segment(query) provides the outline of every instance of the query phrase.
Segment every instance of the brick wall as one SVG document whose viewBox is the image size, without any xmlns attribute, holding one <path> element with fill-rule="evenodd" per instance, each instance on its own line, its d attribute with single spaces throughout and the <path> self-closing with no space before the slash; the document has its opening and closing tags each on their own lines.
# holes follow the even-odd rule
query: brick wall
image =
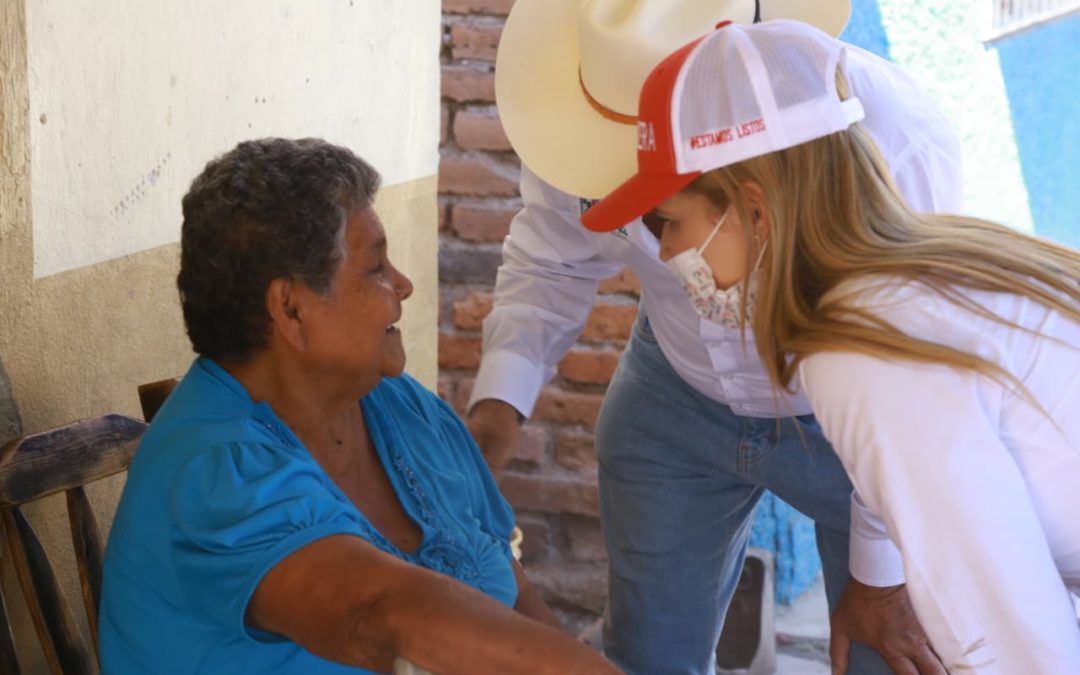
<svg viewBox="0 0 1080 675">
<path fill-rule="evenodd" d="M 516 188 L 520 166 L 500 125 L 494 102 L 494 59 L 501 29 L 513 0 L 444 0 L 442 63 L 442 136 L 439 190 L 440 210 L 439 280 L 440 284 L 439 394 L 463 414 L 480 358 L 482 320 L 490 310 L 496 270 L 501 260 L 500 245 L 521 202 Z M 602 613 L 606 591 L 606 556 L 599 528 L 593 431 L 604 390 L 629 335 L 636 309 L 638 284 L 628 270 L 604 283 L 580 340 L 559 365 L 558 377 L 544 389 L 531 419 L 523 427 L 522 442 L 499 482 L 525 533 L 523 560 L 530 575 L 571 629 L 580 630 Z"/>
</svg>

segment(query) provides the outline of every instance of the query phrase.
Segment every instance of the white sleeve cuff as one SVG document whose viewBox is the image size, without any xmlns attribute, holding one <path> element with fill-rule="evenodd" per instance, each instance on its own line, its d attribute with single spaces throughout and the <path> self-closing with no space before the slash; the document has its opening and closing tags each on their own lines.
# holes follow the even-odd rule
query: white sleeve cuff
<svg viewBox="0 0 1080 675">
<path fill-rule="evenodd" d="M 889 537 L 880 519 L 853 492 L 851 500 L 851 527 L 849 557 L 849 570 L 852 577 L 864 584 L 877 587 L 893 586 L 905 583 L 906 579 L 903 567 L 903 559 L 899 550 Z"/>
<path fill-rule="evenodd" d="M 466 410 L 470 411 L 477 402 L 487 399 L 501 400 L 511 405 L 524 417 L 529 417 L 544 385 L 554 374 L 554 368 L 548 374 L 543 367 L 518 354 L 508 351 L 495 351 L 483 355 L 472 392 Z"/>
</svg>

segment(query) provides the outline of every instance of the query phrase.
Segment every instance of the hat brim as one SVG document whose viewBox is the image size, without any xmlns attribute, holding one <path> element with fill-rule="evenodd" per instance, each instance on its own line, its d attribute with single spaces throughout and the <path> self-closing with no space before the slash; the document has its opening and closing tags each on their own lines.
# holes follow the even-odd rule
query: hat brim
<svg viewBox="0 0 1080 675">
<path fill-rule="evenodd" d="M 637 171 L 637 126 L 614 121 L 598 113 L 585 98 L 580 84 L 580 48 L 578 36 L 578 12 L 583 0 L 517 0 L 507 19 L 500 41 L 495 70 L 495 92 L 501 123 L 518 157 L 540 178 L 566 193 L 592 199 L 604 197 Z M 768 19 L 784 18 L 801 20 L 838 35 L 850 15 L 850 0 L 772 0 L 763 4 L 769 8 Z M 703 33 L 712 27 L 704 26 Z"/>
<path fill-rule="evenodd" d="M 645 174 L 636 174 L 614 190 L 605 198 L 595 204 L 582 215 L 581 222 L 588 229 L 595 232 L 608 232 L 622 227 L 649 212 L 668 198 L 682 190 L 700 176 L 700 172 L 685 174 L 657 176 Z"/>
</svg>

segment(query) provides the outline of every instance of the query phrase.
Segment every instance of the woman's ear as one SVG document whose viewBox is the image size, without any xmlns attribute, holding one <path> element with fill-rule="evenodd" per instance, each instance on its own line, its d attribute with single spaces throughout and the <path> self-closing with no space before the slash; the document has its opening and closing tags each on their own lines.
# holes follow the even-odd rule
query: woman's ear
<svg viewBox="0 0 1080 675">
<path fill-rule="evenodd" d="M 765 194 L 760 185 L 752 181 L 746 181 L 741 185 L 742 191 L 742 196 L 746 201 L 746 207 L 752 217 L 749 226 L 753 234 L 754 238 L 763 242 L 767 242 L 771 231 L 771 214 Z"/>
<path fill-rule="evenodd" d="M 296 282 L 290 279 L 275 278 L 268 284 L 265 296 L 266 307 L 271 320 L 270 332 L 288 344 L 294 349 L 301 350 L 306 346 L 303 317 L 299 304 L 300 299 Z"/>
</svg>

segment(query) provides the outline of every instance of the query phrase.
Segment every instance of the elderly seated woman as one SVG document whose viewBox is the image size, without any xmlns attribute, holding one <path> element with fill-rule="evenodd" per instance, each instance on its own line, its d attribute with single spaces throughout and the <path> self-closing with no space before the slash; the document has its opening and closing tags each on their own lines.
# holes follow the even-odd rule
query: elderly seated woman
<svg viewBox="0 0 1080 675">
<path fill-rule="evenodd" d="M 182 255 L 178 284 L 186 328 L 198 358 L 156 417 L 137 451 L 109 539 L 99 631 L 104 672 L 176 674 L 296 673 L 305 674 L 389 672 L 398 656 L 430 671 L 448 674 L 616 673 L 615 669 L 585 645 L 562 633 L 509 550 L 513 516 L 465 427 L 451 409 L 407 375 L 399 319 L 413 285 L 390 261 L 384 230 L 371 205 L 380 178 L 375 170 L 348 150 L 317 140 L 270 139 L 243 143 L 207 166 L 183 200 Z"/>
</svg>

